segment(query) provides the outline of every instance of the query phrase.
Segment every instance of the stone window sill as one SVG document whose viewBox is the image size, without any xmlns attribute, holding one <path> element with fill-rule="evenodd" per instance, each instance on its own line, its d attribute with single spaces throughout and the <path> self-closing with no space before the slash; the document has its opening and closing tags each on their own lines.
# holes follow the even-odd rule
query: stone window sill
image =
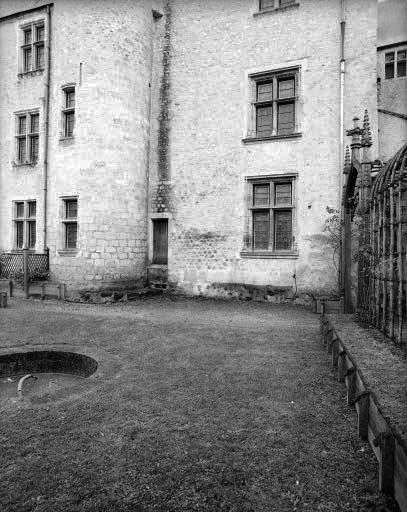
<svg viewBox="0 0 407 512">
<path fill-rule="evenodd" d="M 74 143 L 75 137 L 73 136 L 69 136 L 71 137 L 60 137 L 59 139 L 59 143 L 66 146 L 70 145 Z"/>
<path fill-rule="evenodd" d="M 78 254 L 79 250 L 77 249 L 73 249 L 71 250 L 59 250 L 57 251 L 58 255 L 66 257 L 74 257 Z"/>
<path fill-rule="evenodd" d="M 240 255 L 242 258 L 255 259 L 295 259 L 299 257 L 298 252 L 292 251 L 269 252 L 265 251 L 241 251 Z"/>
<path fill-rule="evenodd" d="M 38 69 L 30 71 L 18 73 L 18 78 L 22 78 L 30 76 L 36 76 L 40 75 L 44 72 L 44 68 L 40 68 L 42 69 Z"/>
<path fill-rule="evenodd" d="M 244 143 L 253 143 L 270 141 L 281 140 L 293 139 L 302 137 L 302 133 L 300 132 L 296 132 L 298 133 L 294 133 L 286 135 L 278 135 L 263 137 L 252 136 L 243 138 L 242 141 Z"/>
<path fill-rule="evenodd" d="M 269 14 L 287 11 L 293 9 L 297 8 L 299 7 L 299 3 L 295 3 L 282 7 L 263 9 L 260 11 L 255 12 L 253 15 L 255 17 L 265 14 Z"/>
<path fill-rule="evenodd" d="M 38 165 L 38 162 L 32 163 L 27 162 L 25 163 L 21 163 L 13 162 L 12 164 L 13 168 L 14 168 L 35 167 Z"/>
</svg>

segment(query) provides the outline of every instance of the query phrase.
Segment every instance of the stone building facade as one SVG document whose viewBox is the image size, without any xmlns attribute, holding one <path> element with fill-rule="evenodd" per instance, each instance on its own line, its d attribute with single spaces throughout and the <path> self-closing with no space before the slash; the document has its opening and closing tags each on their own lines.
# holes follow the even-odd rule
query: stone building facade
<svg viewBox="0 0 407 512">
<path fill-rule="evenodd" d="M 128 286 L 149 282 L 168 282 L 189 293 L 216 294 L 237 284 L 292 288 L 300 292 L 329 293 L 338 285 L 332 246 L 324 228 L 325 222 L 339 206 L 342 186 L 343 134 L 355 114 L 369 110 L 374 145 L 377 149 L 377 6 L 374 0 L 325 0 L 323 10 L 318 0 L 221 0 L 204 2 L 197 0 L 55 0 L 53 4 L 23 0 L 3 0 L 0 5 L 0 247 L 3 251 L 20 250 L 25 244 L 38 253 L 49 247 L 51 279 L 67 283 L 71 289 Z"/>
</svg>

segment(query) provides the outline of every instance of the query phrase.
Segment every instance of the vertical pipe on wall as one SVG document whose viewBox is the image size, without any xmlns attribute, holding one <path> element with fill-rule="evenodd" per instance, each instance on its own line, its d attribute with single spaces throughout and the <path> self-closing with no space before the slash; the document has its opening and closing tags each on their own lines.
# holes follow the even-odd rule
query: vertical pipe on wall
<svg viewBox="0 0 407 512">
<path fill-rule="evenodd" d="M 395 244 L 394 235 L 394 190 L 392 184 L 389 189 L 390 222 L 389 221 L 390 226 L 389 255 L 389 269 L 388 267 L 389 279 L 389 334 L 390 338 L 394 338 L 394 270 L 394 242 Z"/>
<path fill-rule="evenodd" d="M 400 345 L 402 342 L 403 316 L 403 269 L 402 246 L 402 223 L 401 225 L 402 216 L 401 199 L 402 201 L 401 188 L 402 183 L 403 182 L 399 181 L 397 195 L 398 195 L 397 204 L 397 259 L 398 281 L 398 322 L 397 341 Z"/>
<path fill-rule="evenodd" d="M 345 34 L 345 0 L 340 0 L 341 4 L 341 11 L 340 15 L 341 19 L 340 24 L 340 123 L 339 132 L 340 130 L 339 143 L 339 193 L 341 194 L 344 186 L 343 179 L 343 168 L 344 146 L 344 94 L 345 72 L 344 46 Z M 344 242 L 342 235 L 339 240 L 341 244 L 340 251 L 339 279 L 340 295 L 342 295 L 345 283 L 343 274 L 344 262 L 343 260 L 344 250 L 342 246 Z M 343 216 L 341 219 L 341 226 L 343 231 L 343 224 L 345 220 Z M 345 203 L 341 209 L 343 213 L 346 207 Z"/>
<path fill-rule="evenodd" d="M 49 112 L 50 78 L 50 65 L 51 61 L 50 54 L 51 30 L 51 13 L 50 6 L 47 4 L 46 11 L 46 35 L 47 33 L 46 42 L 46 65 L 44 87 L 44 140 L 43 155 L 44 153 L 43 162 L 43 248 L 45 252 L 47 248 L 47 204 L 48 182 L 48 150 L 49 142 L 48 144 L 49 130 Z"/>
</svg>

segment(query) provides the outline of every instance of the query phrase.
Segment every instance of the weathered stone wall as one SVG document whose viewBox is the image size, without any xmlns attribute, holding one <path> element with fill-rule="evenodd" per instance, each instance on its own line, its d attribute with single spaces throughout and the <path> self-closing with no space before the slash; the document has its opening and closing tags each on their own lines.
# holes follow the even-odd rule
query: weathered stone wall
<svg viewBox="0 0 407 512">
<path fill-rule="evenodd" d="M 336 287 L 336 274 L 332 262 L 332 248 L 327 244 L 322 228 L 328 214 L 326 207 L 339 208 L 340 175 L 339 122 L 340 2 L 326 0 L 323 11 L 319 2 L 304 0 L 295 8 L 257 15 L 258 2 L 241 0 L 209 2 L 174 0 L 171 4 L 171 59 L 169 65 L 169 100 L 164 104 L 171 121 L 168 134 L 170 150 L 168 154 L 173 204 L 169 245 L 169 279 L 183 289 L 197 294 L 211 283 L 235 283 L 294 287 L 294 273 L 299 290 L 330 291 Z M 299 257 L 281 258 L 245 258 L 241 256 L 246 210 L 244 185 L 246 177 L 277 175 L 296 172 L 296 240 Z M 302 137 L 247 144 L 242 143 L 247 127 L 245 116 L 248 108 L 248 75 L 255 71 L 268 71 L 291 65 L 300 66 L 300 108 L 302 112 Z M 347 63 L 345 98 L 345 129 L 352 126 L 351 118 L 367 108 L 371 115 L 373 138 L 377 142 L 376 88 L 376 5 L 374 1 L 357 0 L 347 3 L 345 56 Z M 158 169 L 151 168 L 151 183 L 159 177 Z"/>
<path fill-rule="evenodd" d="M 153 19 L 150 0 L 112 2 L 81 0 L 57 0 L 52 10 L 52 23 L 48 203 L 48 240 L 52 278 L 85 287 L 118 284 L 144 280 L 146 272 L 147 236 L 147 183 L 150 89 L 152 57 Z M 8 81 L 1 87 L 11 92 L 1 99 L 2 151 L 2 209 L 2 246 L 10 249 L 11 213 L 11 200 L 32 198 L 37 200 L 39 221 L 42 214 L 42 166 L 15 169 L 10 163 L 13 157 L 13 134 L 10 130 L 12 113 L 18 109 L 42 104 L 44 74 L 37 77 L 26 76 L 17 83 L 16 72 L 16 38 L 22 19 L 18 18 L 1 25 L 1 75 Z M 62 212 L 62 197 L 78 196 L 78 251 L 69 255 L 63 253 Z M 61 140 L 61 111 L 63 104 L 63 85 L 74 82 L 76 90 L 75 127 L 73 139 Z M 28 15 L 23 19 L 44 17 L 44 13 Z M 41 110 L 42 128 L 45 114 Z M 36 248 L 41 249 L 40 236 Z M 42 226 L 39 222 L 37 232 L 41 232 Z"/>
<path fill-rule="evenodd" d="M 379 50 L 377 54 L 378 86 L 379 129 L 379 156 L 385 162 L 394 155 L 407 140 L 407 120 L 390 114 L 389 112 L 397 114 L 407 115 L 407 77 L 395 77 L 391 79 L 385 79 L 385 54 L 389 52 L 395 52 L 399 50 L 407 50 L 407 44 Z M 388 112 L 379 112 L 383 110 Z"/>
</svg>

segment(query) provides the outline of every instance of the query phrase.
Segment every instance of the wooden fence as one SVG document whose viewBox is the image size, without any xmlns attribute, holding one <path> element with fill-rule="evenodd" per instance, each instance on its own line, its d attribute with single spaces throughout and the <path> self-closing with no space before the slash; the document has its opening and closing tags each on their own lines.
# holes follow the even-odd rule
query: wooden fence
<svg viewBox="0 0 407 512">
<path fill-rule="evenodd" d="M 24 277 L 24 251 L 19 252 L 1 253 L 0 255 L 0 278 L 6 279 L 10 279 L 18 281 L 22 281 Z M 31 253 L 27 250 L 27 267 L 29 280 L 37 279 L 41 278 L 46 280 L 49 269 L 49 252 L 43 253 Z"/>
<path fill-rule="evenodd" d="M 379 404 L 375 395 L 368 387 L 344 343 L 338 336 L 332 324 L 322 310 L 321 321 L 321 332 L 324 345 L 331 356 L 332 367 L 337 373 L 338 382 L 345 382 L 347 390 L 347 404 L 356 407 L 358 433 L 361 438 L 369 442 L 379 463 L 379 489 L 394 496 L 402 512 L 407 512 L 407 446 L 397 432 L 389 424 L 382 414 Z"/>
</svg>

